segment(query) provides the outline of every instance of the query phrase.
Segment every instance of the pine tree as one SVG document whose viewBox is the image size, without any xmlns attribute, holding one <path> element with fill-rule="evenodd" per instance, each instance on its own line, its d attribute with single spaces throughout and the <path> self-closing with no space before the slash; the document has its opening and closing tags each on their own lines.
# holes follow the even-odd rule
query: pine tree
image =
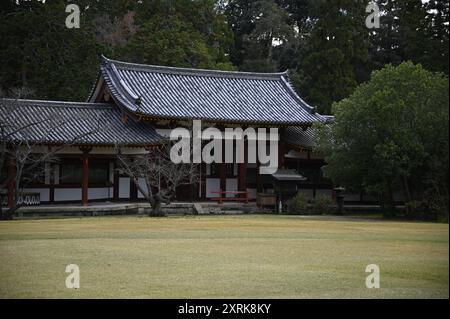
<svg viewBox="0 0 450 319">
<path fill-rule="evenodd" d="M 331 104 L 348 96 L 353 91 L 357 84 L 361 80 L 360 73 L 364 74 L 364 65 L 367 61 L 368 53 L 368 30 L 365 25 L 365 4 L 349 0 L 324 1 L 317 0 L 311 8 L 311 17 L 313 24 L 311 32 L 307 40 L 309 45 L 307 53 L 300 60 L 298 73 L 295 79 L 300 92 L 309 103 L 318 107 L 318 111 L 328 115 L 331 110 Z"/>
</svg>

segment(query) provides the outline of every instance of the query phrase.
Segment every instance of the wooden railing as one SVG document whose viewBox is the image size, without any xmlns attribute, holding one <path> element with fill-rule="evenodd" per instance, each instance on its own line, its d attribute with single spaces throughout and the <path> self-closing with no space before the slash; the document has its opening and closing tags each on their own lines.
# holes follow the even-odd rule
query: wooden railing
<svg viewBox="0 0 450 319">
<path fill-rule="evenodd" d="M 215 192 L 209 192 L 212 194 L 218 194 L 219 196 L 209 198 L 212 200 L 217 201 L 221 204 L 224 201 L 242 201 L 246 203 L 248 203 L 249 198 L 248 197 L 248 192 L 246 191 L 217 191 Z M 245 195 L 242 197 L 236 196 L 230 197 L 225 196 L 230 194 L 233 195 Z"/>
</svg>

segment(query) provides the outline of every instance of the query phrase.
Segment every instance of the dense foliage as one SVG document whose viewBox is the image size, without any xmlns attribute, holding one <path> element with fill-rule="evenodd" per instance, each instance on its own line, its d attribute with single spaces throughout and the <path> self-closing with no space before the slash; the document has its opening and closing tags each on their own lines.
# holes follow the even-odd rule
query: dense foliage
<svg viewBox="0 0 450 319">
<path fill-rule="evenodd" d="M 81 10 L 81 29 L 67 29 L 65 25 L 67 0 L 27 1 L 7 0 L 0 3 L 0 59 L 2 66 L 0 70 L 0 89 L 10 97 L 12 88 L 27 87 L 33 91 L 31 97 L 66 100 L 85 100 L 97 76 L 99 56 L 103 54 L 109 57 L 135 62 L 173 66 L 268 72 L 291 70 L 292 79 L 303 97 L 323 113 L 330 114 L 332 103 L 348 97 L 359 84 L 367 80 L 371 72 L 391 63 L 396 65 L 406 60 L 422 64 L 426 69 L 448 73 L 448 27 L 449 1 L 376 0 L 383 13 L 380 29 L 367 29 L 365 25 L 367 3 L 363 1 L 341 0 L 152 0 L 145 1 L 131 0 L 85 0 L 69 1 L 79 5 Z"/>
<path fill-rule="evenodd" d="M 13 0 L 0 3 L 0 58 L 2 66 L 0 70 L 0 87 L 6 96 L 12 96 L 11 90 L 18 87 L 26 87 L 33 90 L 31 97 L 45 99 L 70 100 L 86 100 L 98 74 L 100 55 L 132 62 L 172 66 L 221 69 L 236 69 L 228 60 L 227 52 L 232 44 L 232 34 L 227 25 L 225 16 L 217 10 L 213 0 L 172 0 L 133 1 L 127 0 L 91 1 L 87 0 L 73 1 L 80 6 L 81 14 L 80 28 L 67 29 L 65 25 L 67 0 L 49 0 L 42 3 L 35 0 L 17 2 Z"/>
<path fill-rule="evenodd" d="M 385 207 L 393 207 L 393 197 L 396 192 L 403 195 L 411 210 L 428 208 L 431 213 L 439 212 L 448 215 L 449 144 L 448 140 L 449 128 L 449 78 L 440 73 L 435 73 L 424 70 L 422 66 L 407 61 L 396 67 L 389 65 L 378 71 L 374 71 L 369 82 L 358 87 L 350 97 L 333 105 L 335 120 L 333 125 L 320 125 L 318 132 L 318 149 L 325 157 L 328 165 L 324 168 L 325 174 L 337 184 L 344 185 L 348 190 L 358 191 L 362 190 L 378 196 Z"/>
</svg>

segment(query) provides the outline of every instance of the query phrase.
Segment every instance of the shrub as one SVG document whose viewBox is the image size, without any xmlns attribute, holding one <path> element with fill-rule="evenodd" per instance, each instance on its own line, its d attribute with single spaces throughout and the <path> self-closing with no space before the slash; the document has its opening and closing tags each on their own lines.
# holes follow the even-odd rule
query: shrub
<svg viewBox="0 0 450 319">
<path fill-rule="evenodd" d="M 405 208 L 406 218 L 410 219 L 421 220 L 435 221 L 439 220 L 439 217 L 444 217 L 439 208 L 434 201 L 428 200 L 422 201 L 418 200 L 414 200 L 409 202 L 405 203 Z"/>
<path fill-rule="evenodd" d="M 324 214 L 331 214 L 332 210 L 333 202 L 330 197 L 322 194 L 315 197 L 312 207 L 312 210 L 313 214 L 317 215 Z"/>
<path fill-rule="evenodd" d="M 308 199 L 306 195 L 305 194 L 297 193 L 297 195 L 287 201 L 288 214 L 302 214 L 304 215 L 309 213 L 309 208 Z"/>
</svg>

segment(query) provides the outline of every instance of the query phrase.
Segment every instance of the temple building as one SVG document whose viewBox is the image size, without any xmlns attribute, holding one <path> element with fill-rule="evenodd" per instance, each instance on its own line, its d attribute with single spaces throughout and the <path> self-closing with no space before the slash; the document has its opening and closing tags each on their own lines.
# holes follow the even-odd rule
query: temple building
<svg viewBox="0 0 450 319">
<path fill-rule="evenodd" d="M 33 152 L 42 153 L 57 149 L 58 161 L 44 164 L 50 166 L 42 179 L 28 185 L 26 191 L 32 193 L 39 193 L 41 203 L 81 203 L 85 205 L 95 201 L 136 201 L 144 198 L 128 176 L 119 174 L 116 154 L 142 154 L 150 147 L 156 147 L 169 137 L 171 129 L 182 126 L 188 127 L 192 120 L 201 120 L 204 126 L 222 130 L 227 127 L 256 128 L 278 128 L 279 135 L 278 156 L 279 172 L 273 176 L 260 175 L 258 163 L 224 163 L 200 164 L 198 184 L 181 186 L 177 193 L 177 201 L 205 201 L 217 197 L 217 193 L 238 191 L 245 192 L 250 200 L 256 200 L 257 194 L 274 192 L 272 178 L 282 179 L 294 176 L 296 191 L 303 192 L 312 198 L 320 194 L 332 195 L 332 184 L 322 176 L 321 169 L 325 161 L 314 153 L 314 136 L 311 128 L 314 123 L 330 121 L 330 117 L 320 115 L 297 94 L 287 73 L 256 73 L 190 69 L 136 64 L 112 60 L 102 57 L 98 78 L 86 102 L 72 102 L 2 99 L 0 105 L 0 117 L 21 128 L 15 131 L 11 127 L 7 140 L 33 144 Z M 15 181 L 10 181 L 4 192 L 11 201 Z M 4 164 L 3 178 L 14 173 L 14 167 Z"/>
</svg>

